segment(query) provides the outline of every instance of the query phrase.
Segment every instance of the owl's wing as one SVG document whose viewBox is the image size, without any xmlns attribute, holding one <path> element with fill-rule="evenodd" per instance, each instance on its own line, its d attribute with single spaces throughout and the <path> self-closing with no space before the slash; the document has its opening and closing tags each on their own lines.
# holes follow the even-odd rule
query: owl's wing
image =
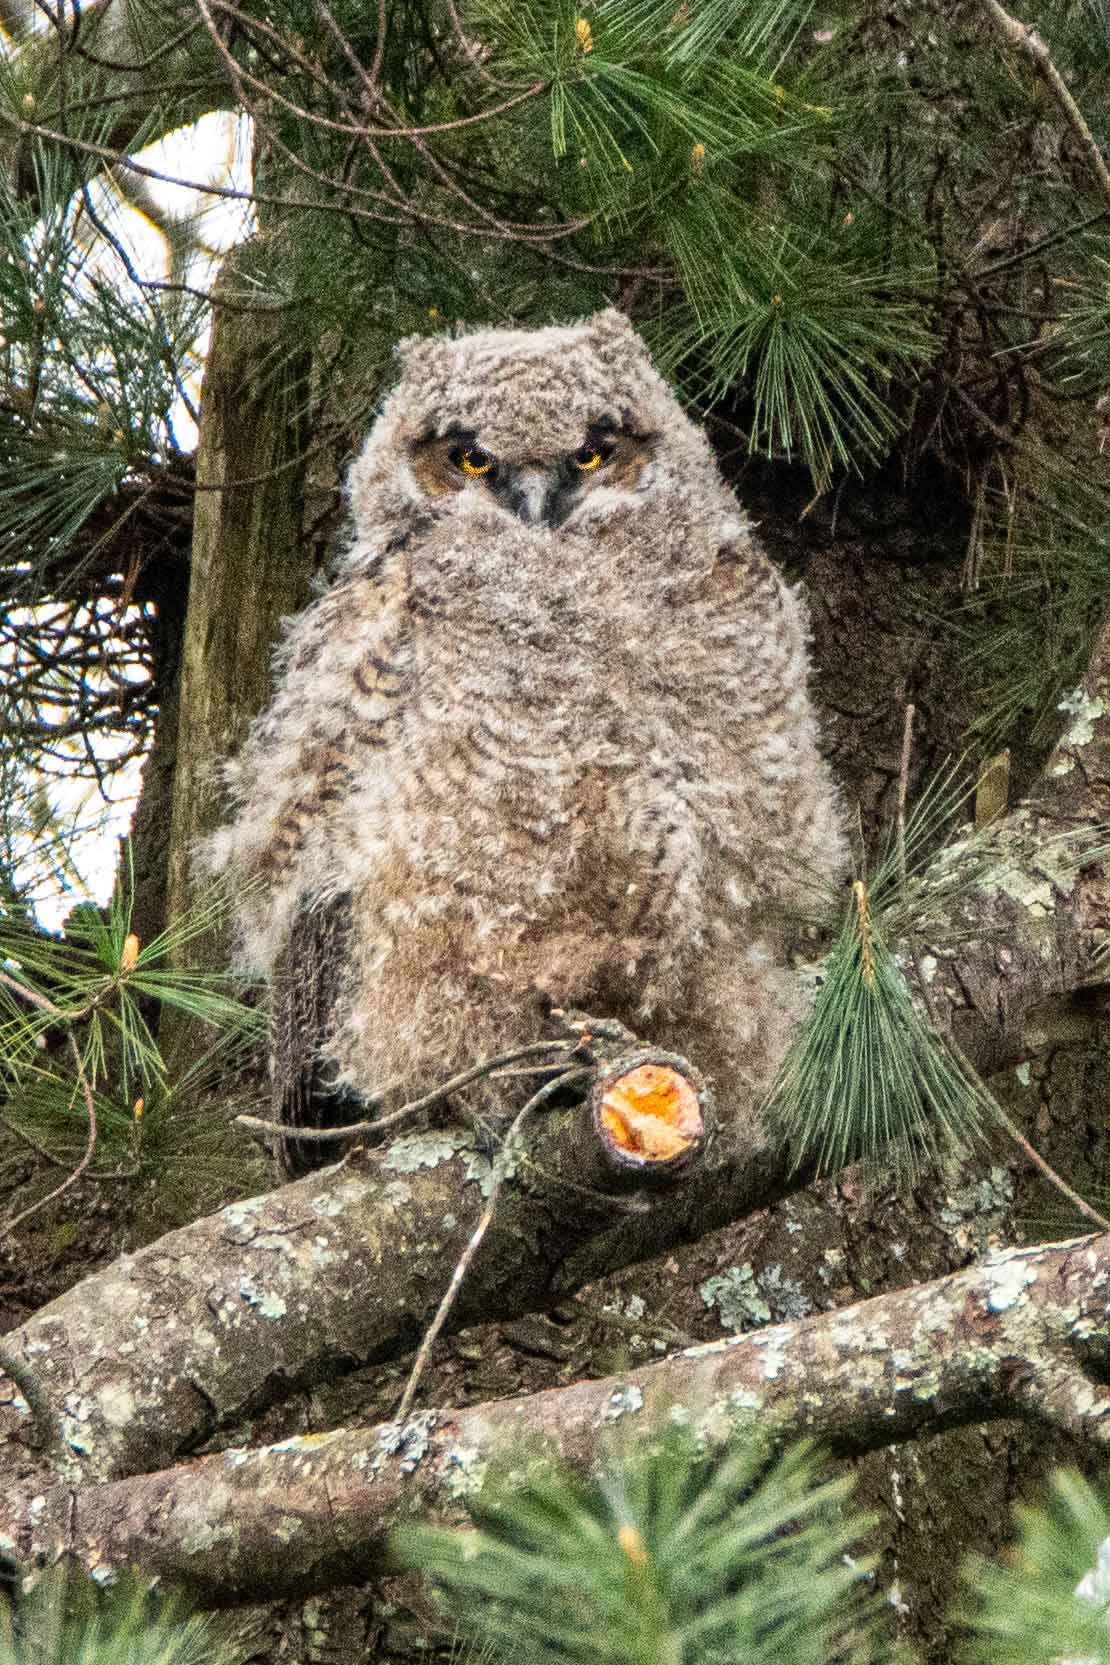
<svg viewBox="0 0 1110 1665">
<path fill-rule="evenodd" d="M 298 911 L 274 967 L 272 987 L 271 1046 L 272 1107 L 274 1119 L 291 1128 L 321 1128 L 345 1125 L 364 1118 L 367 1108 L 358 1096 L 333 1084 L 333 1068 L 321 1054 L 332 1029 L 347 966 L 351 927 L 350 897 L 345 895 Z M 276 1156 L 283 1176 L 292 1179 L 338 1160 L 349 1146 L 333 1141 L 302 1141 L 281 1139 Z"/>
<path fill-rule="evenodd" d="M 378 572 L 353 574 L 338 583 L 297 619 L 277 657 L 278 688 L 273 702 L 257 720 L 227 775 L 237 807 L 233 820 L 211 841 L 210 865 L 233 868 L 241 879 L 257 881 L 244 895 L 240 915 L 247 961 L 268 972 L 279 942 L 287 937 L 301 892 L 316 888 L 320 870 L 332 871 L 327 862 L 329 826 L 354 789 L 388 750 L 390 738 L 405 709 L 410 659 L 406 572 L 400 550 Z"/>
</svg>

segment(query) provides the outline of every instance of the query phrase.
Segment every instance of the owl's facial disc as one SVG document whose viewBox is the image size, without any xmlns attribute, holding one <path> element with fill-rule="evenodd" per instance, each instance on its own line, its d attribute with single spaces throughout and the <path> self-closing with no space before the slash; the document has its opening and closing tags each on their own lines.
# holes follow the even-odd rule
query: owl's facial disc
<svg viewBox="0 0 1110 1665">
<path fill-rule="evenodd" d="M 504 510 L 527 525 L 557 529 L 589 499 L 595 486 L 626 496 L 633 494 L 655 451 L 655 437 L 641 433 L 627 416 L 621 424 L 608 417 L 589 424 L 584 442 L 571 451 L 548 455 L 525 455 L 515 459 L 498 455 L 481 444 L 477 432 L 454 425 L 443 435 L 430 434 L 411 443 L 409 463 L 420 486 L 430 498 L 446 498 L 456 493 L 477 491 L 493 497 Z"/>
</svg>

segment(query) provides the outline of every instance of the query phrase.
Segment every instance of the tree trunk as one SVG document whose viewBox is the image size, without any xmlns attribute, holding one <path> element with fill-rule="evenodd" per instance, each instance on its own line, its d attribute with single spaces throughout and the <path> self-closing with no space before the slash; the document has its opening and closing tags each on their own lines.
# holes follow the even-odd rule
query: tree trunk
<svg viewBox="0 0 1110 1665">
<path fill-rule="evenodd" d="M 242 248 L 229 258 L 218 284 L 216 311 L 203 388 L 189 597 L 183 656 L 169 858 L 168 919 L 180 920 L 197 897 L 196 845 L 222 818 L 219 765 L 237 749 L 251 718 L 269 697 L 271 654 L 283 617 L 300 609 L 308 599 L 313 563 L 302 538 L 308 368 L 304 355 L 290 353 L 283 344 L 284 310 L 246 299 L 234 280 L 247 259 Z M 216 967 L 226 964 L 227 944 L 215 933 L 193 939 L 179 950 L 179 963 Z"/>
</svg>

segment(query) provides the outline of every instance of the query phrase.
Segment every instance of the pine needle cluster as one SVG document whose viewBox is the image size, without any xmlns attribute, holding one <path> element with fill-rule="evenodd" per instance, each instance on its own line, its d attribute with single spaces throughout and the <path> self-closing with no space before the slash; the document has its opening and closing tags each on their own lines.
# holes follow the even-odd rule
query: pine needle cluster
<svg viewBox="0 0 1110 1665">
<path fill-rule="evenodd" d="M 489 1477 L 470 1507 L 474 1525 L 462 1531 L 410 1527 L 394 1536 L 399 1559 L 429 1576 L 445 1608 L 479 1656 L 492 1662 L 521 1657 L 582 1665 L 689 1665 L 696 1661 L 826 1665 L 908 1657 L 890 1638 L 890 1610 L 874 1591 L 871 1563 L 857 1549 L 871 1522 L 849 1505 L 850 1481 L 823 1479 L 812 1451 L 801 1445 L 773 1458 L 766 1443 L 743 1433 L 716 1450 L 674 1425 L 636 1450 L 610 1454 L 599 1477 L 585 1481 L 557 1462 L 534 1461 Z M 1058 1473 L 1046 1508 L 1019 1508 L 1017 1545 L 999 1565 L 974 1557 L 965 1568 L 955 1665 L 1061 1665 L 1062 1661 L 1110 1662 L 1110 1507 L 1075 1474 Z"/>
<path fill-rule="evenodd" d="M 108 1589 L 61 1565 L 42 1575 L 31 1591 L 21 1597 L 14 1615 L 0 1602 L 0 1665 L 236 1665 L 242 1653 L 221 1640 L 209 1619 L 191 1613 L 180 1600 L 157 1591 L 143 1580 L 126 1574 Z"/>
<path fill-rule="evenodd" d="M 978 1558 L 968 1570 L 969 1593 L 963 1618 L 969 1629 L 968 1665 L 1058 1665 L 1064 1661 L 1110 1665 L 1110 1505 L 1086 1480 L 1072 1472 L 1058 1472 L 1045 1508 L 1018 1507 L 1018 1541 L 1004 1562 L 995 1565 Z"/>
<path fill-rule="evenodd" d="M 743 1659 L 754 1665 L 826 1665 L 835 1658 L 871 1658 L 875 1635 L 867 1565 L 849 1554 L 867 1521 L 846 1509 L 848 1482 L 821 1478 L 812 1452 L 800 1446 L 774 1459 L 761 1441 L 740 1437 L 723 1451 L 708 1448 L 688 1429 L 673 1424 L 638 1447 L 610 1457 L 600 1478 L 588 1479 L 539 1458 L 523 1480 L 519 1472 L 489 1480 L 471 1506 L 475 1529 L 463 1533 L 414 1527 L 397 1534 L 396 1552 L 431 1577 L 459 1627 L 499 1658 L 524 1654 L 532 1660 L 561 1660 L 567 1665 L 650 1665 Z"/>
<path fill-rule="evenodd" d="M 891 828 L 870 871 L 864 865 L 845 903 L 839 931 L 819 969 L 812 1010 L 785 1060 L 767 1106 L 767 1124 L 792 1152 L 795 1165 L 831 1175 L 852 1162 L 880 1162 L 900 1183 L 913 1184 L 926 1165 L 943 1156 L 966 1156 L 982 1146 L 988 1128 L 1006 1120 L 982 1081 L 946 1043 L 909 979 L 926 995 L 938 962 L 930 955 L 913 956 L 912 942 L 927 940 L 931 949 L 948 950 L 982 927 L 962 921 L 960 896 L 1003 885 L 1030 860 L 1065 883 L 1083 866 L 1105 858 L 1107 828 L 1085 827 L 1047 839 L 988 826 L 978 831 L 959 823 L 974 790 L 960 761 L 945 767 L 923 792 L 901 828 Z"/>
<path fill-rule="evenodd" d="M 17 1172 L 27 1149 L 45 1158 L 54 1174 L 96 1154 L 91 1174 L 135 1178 L 151 1170 L 165 1180 L 177 1157 L 194 1167 L 199 1151 L 178 1152 L 180 1111 L 213 1076 L 230 1080 L 261 1044 L 264 1018 L 229 975 L 190 969 L 177 963 L 182 945 L 226 923 L 230 899 L 218 894 L 199 904 L 179 923 L 144 945 L 132 930 L 134 881 L 120 884 L 106 910 L 87 902 L 72 909 L 62 934 L 43 932 L 17 894 L 0 905 L 0 1123 L 5 1130 L 4 1171 Z M 210 1050 L 183 1069 L 171 1069 L 158 1044 L 155 1024 L 167 1009 L 195 1018 L 210 1038 Z"/>
</svg>

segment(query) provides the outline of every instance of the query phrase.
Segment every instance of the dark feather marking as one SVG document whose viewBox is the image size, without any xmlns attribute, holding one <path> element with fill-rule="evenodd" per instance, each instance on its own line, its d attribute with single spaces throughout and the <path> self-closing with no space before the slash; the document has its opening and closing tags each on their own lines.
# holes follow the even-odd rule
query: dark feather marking
<svg viewBox="0 0 1110 1665">
<path fill-rule="evenodd" d="M 274 969 L 271 1026 L 271 1075 L 273 1118 L 288 1127 L 321 1128 L 342 1126 L 365 1117 L 368 1106 L 358 1095 L 336 1087 L 320 1054 L 330 1035 L 346 969 L 351 932 L 350 896 L 343 896 L 325 904 L 304 909 L 296 915 L 288 939 Z M 338 1160 L 349 1147 L 341 1142 L 280 1140 L 276 1154 L 283 1176 L 294 1179 Z"/>
</svg>

